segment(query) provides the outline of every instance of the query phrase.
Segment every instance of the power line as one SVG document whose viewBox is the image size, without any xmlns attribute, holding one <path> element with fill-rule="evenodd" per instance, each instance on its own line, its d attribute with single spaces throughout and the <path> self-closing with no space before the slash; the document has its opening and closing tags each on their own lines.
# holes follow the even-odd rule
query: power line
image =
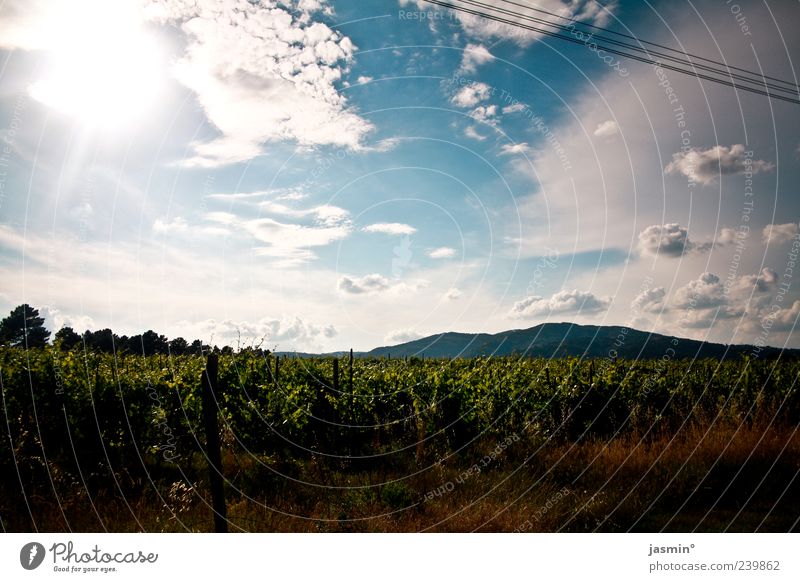
<svg viewBox="0 0 800 582">
<path fill-rule="evenodd" d="M 799 87 L 789 88 L 777 86 L 767 82 L 764 76 L 742 69 L 737 69 L 745 72 L 750 75 L 758 77 L 754 79 L 706 65 L 695 63 L 690 60 L 680 58 L 613 39 L 597 35 L 589 34 L 589 38 L 580 39 L 585 45 L 590 40 L 598 39 L 604 42 L 642 53 L 649 57 L 659 57 L 682 65 L 739 80 L 743 82 L 764 86 L 769 89 L 788 93 L 793 95 L 798 93 Z M 487 4 L 477 0 L 459 0 L 466 4 L 503 13 L 518 18 L 531 21 L 563 31 L 574 35 L 575 28 L 574 24 L 569 26 L 560 25 L 553 22 Z M 666 47 L 662 47 L 667 50 L 697 59 L 710 60 Z M 629 35 L 622 35 L 628 38 L 632 38 L 641 44 L 645 43 L 655 45 L 646 41 L 641 41 Z M 546 11 L 540 10 L 554 17 L 559 17 L 559 15 Z M 525 6 L 509 0 L 503 0 L 518 6 Z M 787 81 L 777 80 L 782 83 L 789 84 Z M 727 66 L 721 63 L 716 63 L 722 66 Z M 577 22 L 574 18 L 569 21 Z M 579 30 L 582 35 L 586 34 Z"/>
<path fill-rule="evenodd" d="M 730 70 L 735 70 L 788 85 L 796 92 L 800 87 L 797 83 L 792 82 L 754 72 L 722 62 L 687 52 L 678 50 L 668 46 L 638 38 L 634 36 L 616 31 L 589 23 L 582 22 L 577 19 L 565 16 L 532 6 L 528 6 L 512 0 L 500 0 L 501 2 L 564 20 L 589 28 L 602 31 L 617 36 L 629 39 L 637 42 L 643 45 L 648 45 L 679 54 L 689 56 L 696 60 L 700 60 L 720 66 Z M 552 26 L 558 26 L 551 22 L 543 21 Z M 604 37 L 597 36 L 595 37 L 603 39 Z"/>
<path fill-rule="evenodd" d="M 666 70 L 670 70 L 745 91 L 796 104 L 800 104 L 800 100 L 784 95 L 776 94 L 769 90 L 778 91 L 787 91 L 787 89 L 774 86 L 765 82 L 741 78 L 741 82 L 758 83 L 758 87 L 753 87 L 736 82 L 733 74 L 720 70 L 698 65 L 687 60 L 677 60 L 682 64 L 690 66 L 694 70 L 688 70 L 650 57 L 633 54 L 593 43 L 600 50 L 647 64 L 656 65 Z M 501 23 L 531 31 L 570 42 L 574 44 L 585 44 L 584 40 L 537 27 L 465 7 L 456 5 L 440 0 L 426 0 L 430 3 L 461 12 L 478 16 Z M 698 68 L 704 69 L 719 75 L 723 75 L 727 79 L 722 79 L 697 72 Z M 515 13 L 511 13 L 520 18 L 531 20 L 533 18 Z M 560 25 L 551 23 L 544 23 L 557 29 Z M 767 91 L 758 88 L 763 85 Z M 645 51 L 647 55 L 653 54 Z M 747 71 L 753 75 L 758 74 Z M 489 8 L 496 10 L 493 6 Z M 462 0 L 468 2 L 472 0 Z"/>
</svg>

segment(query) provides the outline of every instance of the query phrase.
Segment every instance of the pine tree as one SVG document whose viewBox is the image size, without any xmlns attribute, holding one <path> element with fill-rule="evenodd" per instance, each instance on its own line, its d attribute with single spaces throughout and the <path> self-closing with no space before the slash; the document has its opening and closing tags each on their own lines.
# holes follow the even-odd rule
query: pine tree
<svg viewBox="0 0 800 582">
<path fill-rule="evenodd" d="M 8 316 L 0 322 L 0 344 L 26 348 L 37 347 L 44 347 L 49 339 L 50 333 L 44 326 L 44 318 L 39 317 L 39 311 L 26 303 L 13 309 Z"/>
</svg>

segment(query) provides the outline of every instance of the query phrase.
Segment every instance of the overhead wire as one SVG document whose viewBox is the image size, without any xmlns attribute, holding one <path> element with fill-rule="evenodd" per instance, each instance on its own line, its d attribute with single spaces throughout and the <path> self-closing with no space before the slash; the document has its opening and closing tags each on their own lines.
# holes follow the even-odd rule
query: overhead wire
<svg viewBox="0 0 800 582">
<path fill-rule="evenodd" d="M 788 85 L 794 92 L 798 91 L 800 87 L 797 83 L 758 73 L 699 55 L 694 54 L 686 51 L 681 51 L 665 45 L 639 38 L 635 36 L 620 32 L 601 26 L 581 21 L 581 20 L 559 14 L 534 6 L 529 6 L 513 0 L 498 0 L 506 4 L 512 5 L 549 16 L 578 24 L 584 27 L 602 31 L 617 36 L 635 41 L 643 45 L 648 45 L 679 54 L 688 56 L 694 59 L 703 61 L 723 67 L 730 70 L 735 70 L 756 76 L 760 79 L 767 79 Z M 544 20 L 549 25 L 555 24 Z M 605 37 L 596 36 L 596 38 L 604 39 Z"/>
<path fill-rule="evenodd" d="M 737 74 L 692 62 L 691 60 L 679 59 L 623 43 L 625 48 L 633 49 L 644 52 L 644 56 L 605 46 L 598 43 L 592 43 L 596 48 L 605 52 L 695 77 L 759 95 L 800 105 L 800 99 L 780 94 L 775 92 L 788 92 L 792 94 L 800 94 L 800 90 L 779 87 L 767 82 L 765 76 L 742 69 L 737 69 L 759 78 L 749 79 Z M 425 0 L 429 3 L 523 29 L 539 33 L 543 35 L 568 41 L 574 44 L 586 44 L 586 40 L 567 35 L 489 13 L 459 5 L 443 0 Z M 501 12 L 519 19 L 533 21 L 563 31 L 570 28 L 525 15 L 481 3 L 475 0 L 459 0 L 472 6 L 481 5 L 497 12 Z M 714 77 L 698 71 L 698 68 L 725 78 Z M 653 58 L 651 56 L 659 56 L 676 64 Z M 681 68 L 678 64 L 691 67 L 691 69 Z M 681 54 L 690 55 L 673 49 L 668 49 Z M 612 44 L 621 44 L 612 39 Z M 788 85 L 788 81 L 777 80 Z M 755 87 L 744 83 L 756 84 Z"/>
</svg>

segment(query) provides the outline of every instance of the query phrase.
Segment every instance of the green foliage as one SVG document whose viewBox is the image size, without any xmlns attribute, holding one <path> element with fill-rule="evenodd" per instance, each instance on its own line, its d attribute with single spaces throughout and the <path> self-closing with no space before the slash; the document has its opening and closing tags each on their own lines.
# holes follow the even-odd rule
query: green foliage
<svg viewBox="0 0 800 582">
<path fill-rule="evenodd" d="M 19 347 L 45 347 L 51 333 L 44 327 L 44 318 L 40 317 L 38 310 L 27 304 L 23 304 L 17 307 L 10 312 L 9 316 L 0 321 L 0 345 Z"/>
<path fill-rule="evenodd" d="M 262 457 L 299 458 L 322 454 L 331 458 L 374 457 L 376 466 L 392 460 L 380 454 L 388 451 L 413 453 L 420 438 L 437 450 L 457 451 L 480 437 L 494 442 L 513 434 L 560 440 L 611 437 L 625 433 L 656 434 L 676 429 L 692 417 L 750 422 L 759 417 L 796 424 L 800 419 L 800 399 L 796 385 L 800 364 L 795 360 L 685 361 L 596 361 L 493 358 L 446 360 L 415 360 L 355 359 L 352 387 L 346 361 L 340 363 L 339 391 L 334 391 L 332 359 L 287 359 L 250 351 L 220 354 L 218 400 L 226 447 Z M 108 485 L 122 470 L 133 479 L 146 479 L 172 467 L 193 475 L 205 440 L 201 428 L 200 378 L 205 359 L 198 355 L 165 355 L 107 354 L 78 348 L 64 351 L 64 344 L 40 349 L 0 348 L 0 383 L 9 432 L 0 441 L 0 472 L 16 476 L 15 465 L 24 481 L 47 488 L 53 467 L 73 478 Z M 383 502 L 392 507 L 407 503 L 402 488 L 386 485 L 381 494 Z"/>
</svg>

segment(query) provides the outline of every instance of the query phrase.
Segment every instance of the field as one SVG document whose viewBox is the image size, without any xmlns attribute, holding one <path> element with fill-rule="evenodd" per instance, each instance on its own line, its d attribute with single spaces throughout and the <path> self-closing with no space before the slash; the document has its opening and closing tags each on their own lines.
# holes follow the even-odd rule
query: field
<svg viewBox="0 0 800 582">
<path fill-rule="evenodd" d="M 381 359 L 341 358 L 296 359 L 247 350 L 220 354 L 217 397 L 229 530 L 239 531 L 797 531 L 800 514 L 800 395 L 797 384 L 800 362 L 794 359 L 658 360 L 476 358 L 463 360 Z M 211 531 L 213 527 L 200 391 L 205 356 L 117 355 L 48 347 L 41 349 L 2 348 L 0 354 L 4 438 L 0 444 L 0 515 L 3 531 Z"/>
</svg>

